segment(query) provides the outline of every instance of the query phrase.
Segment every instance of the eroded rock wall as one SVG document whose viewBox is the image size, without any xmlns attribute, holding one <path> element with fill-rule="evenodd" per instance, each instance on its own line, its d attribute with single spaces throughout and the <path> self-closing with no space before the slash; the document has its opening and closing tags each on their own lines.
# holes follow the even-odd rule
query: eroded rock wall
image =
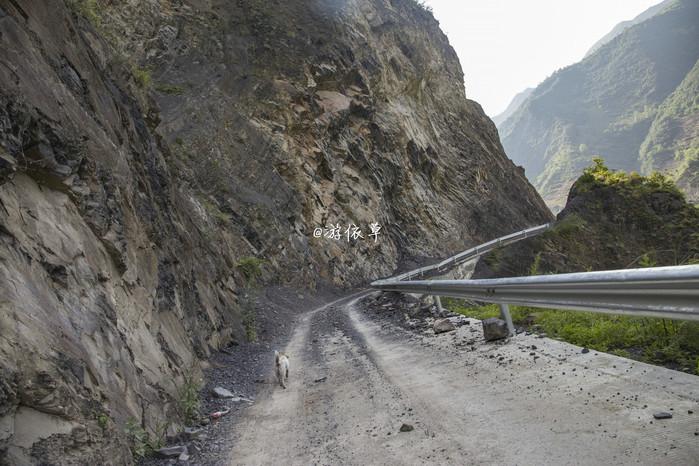
<svg viewBox="0 0 699 466">
<path fill-rule="evenodd" d="M 8 463 L 108 464 L 131 461 L 122 430 L 129 419 L 149 430 L 177 427 L 176 393 L 186 374 L 195 374 L 211 351 L 244 335 L 240 309 L 246 278 L 236 265 L 246 256 L 265 259 L 263 281 L 313 288 L 320 282 L 349 287 L 391 272 L 404 260 L 424 256 L 442 256 L 480 241 L 549 220 L 549 213 L 521 172 L 504 157 L 495 128 L 477 104 L 464 98 L 463 77 L 457 58 L 433 18 L 410 1 L 92 1 L 0 0 L 0 456 Z M 339 241 L 311 237 L 314 227 L 354 223 L 366 230 L 372 221 L 383 226 L 379 240 Z"/>
</svg>

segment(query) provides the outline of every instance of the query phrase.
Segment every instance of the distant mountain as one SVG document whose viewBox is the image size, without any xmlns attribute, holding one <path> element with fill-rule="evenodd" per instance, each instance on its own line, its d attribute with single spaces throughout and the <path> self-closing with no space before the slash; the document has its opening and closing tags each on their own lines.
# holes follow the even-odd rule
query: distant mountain
<svg viewBox="0 0 699 466">
<path fill-rule="evenodd" d="M 649 8 L 631 20 L 625 21 L 618 24 L 608 33 L 599 40 L 589 49 L 585 55 L 585 58 L 596 51 L 602 46 L 610 41 L 630 27 L 646 20 L 659 13 L 672 4 L 676 0 L 666 0 Z"/>
<path fill-rule="evenodd" d="M 699 56 L 699 4 L 696 0 L 677 0 L 663 7 L 661 12 L 626 29 L 580 62 L 558 71 L 537 87 L 520 107 L 498 127 L 507 154 L 516 163 L 524 167 L 527 175 L 554 211 L 560 210 L 565 203 L 570 186 L 595 155 L 604 157 L 611 168 L 647 173 L 655 169 L 668 171 L 693 202 L 699 200 L 697 177 L 699 161 L 699 142 L 697 136 L 699 123 L 697 62 Z"/>
<path fill-rule="evenodd" d="M 527 88 L 517 94 L 516 94 L 507 107 L 504 111 L 492 118 L 493 122 L 498 126 L 511 116 L 531 94 L 534 90 L 534 88 Z"/>
<path fill-rule="evenodd" d="M 699 200 L 699 63 L 698 61 L 674 92 L 662 103 L 643 143 L 640 149 L 640 155 L 643 173 L 655 170 L 669 172 L 676 178 L 678 186 L 683 189 L 691 200 Z"/>
<path fill-rule="evenodd" d="M 601 161 L 595 161 L 573 184 L 565 207 L 558 215 L 554 227 L 543 234 L 496 250 L 484 256 L 474 271 L 474 278 L 486 278 L 540 274 L 579 272 L 591 270 L 609 270 L 653 265 L 664 266 L 699 262 L 699 207 L 689 204 L 673 182 L 662 176 L 642 176 L 608 169 Z"/>
</svg>

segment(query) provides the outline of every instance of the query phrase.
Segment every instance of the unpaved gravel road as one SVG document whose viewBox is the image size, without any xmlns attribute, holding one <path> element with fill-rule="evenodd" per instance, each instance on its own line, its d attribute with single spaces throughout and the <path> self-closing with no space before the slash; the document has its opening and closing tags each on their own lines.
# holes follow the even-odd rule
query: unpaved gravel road
<svg viewBox="0 0 699 466">
<path fill-rule="evenodd" d="M 573 345 L 523 334 L 502 343 L 484 343 L 477 320 L 454 331 L 434 336 L 431 330 L 411 331 L 396 323 L 403 310 L 378 305 L 373 297 L 353 297 L 310 311 L 301 318 L 286 349 L 291 361 L 289 389 L 267 383 L 252 404 L 232 426 L 229 442 L 232 451 L 215 462 L 224 465 L 435 464 L 498 464 L 502 465 L 625 464 L 699 465 L 699 377 L 591 351 L 584 355 Z M 675 414 L 671 420 L 654 420 L 652 413 L 663 409 Z M 398 432 L 403 422 L 415 426 L 411 432 Z"/>
</svg>

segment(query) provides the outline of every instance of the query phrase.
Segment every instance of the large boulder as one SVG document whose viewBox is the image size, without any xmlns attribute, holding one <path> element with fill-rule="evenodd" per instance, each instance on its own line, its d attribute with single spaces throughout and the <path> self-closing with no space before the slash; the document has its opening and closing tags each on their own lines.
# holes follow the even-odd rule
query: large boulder
<svg viewBox="0 0 699 466">
<path fill-rule="evenodd" d="M 500 339 L 505 338 L 509 336 L 509 331 L 506 322 L 501 319 L 497 318 L 489 318 L 482 321 L 484 337 L 485 341 L 491 341 Z"/>
</svg>

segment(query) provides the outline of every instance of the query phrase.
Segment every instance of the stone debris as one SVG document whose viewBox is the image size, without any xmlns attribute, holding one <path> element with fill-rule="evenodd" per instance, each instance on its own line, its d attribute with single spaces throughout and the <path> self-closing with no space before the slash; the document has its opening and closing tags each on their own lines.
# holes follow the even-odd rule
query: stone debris
<svg viewBox="0 0 699 466">
<path fill-rule="evenodd" d="M 464 325 L 470 325 L 470 322 L 468 318 L 462 315 L 454 315 L 456 316 L 451 316 L 447 318 L 454 326 L 458 327 Z"/>
<path fill-rule="evenodd" d="M 254 400 L 244 397 L 235 395 L 230 391 L 222 387 L 215 387 L 212 391 L 212 393 L 215 397 L 220 398 L 228 399 L 233 402 L 248 402 L 250 403 Z"/>
<path fill-rule="evenodd" d="M 435 334 L 445 333 L 447 332 L 454 331 L 456 328 L 452 322 L 448 319 L 439 319 L 434 322 L 433 327 Z"/>
<path fill-rule="evenodd" d="M 589 353 L 590 350 L 587 348 L 583 348 L 581 351 L 582 354 L 586 354 Z"/>
<path fill-rule="evenodd" d="M 498 318 L 490 318 L 482 320 L 484 339 L 487 341 L 491 341 L 506 338 L 509 334 L 506 322 Z"/>
<path fill-rule="evenodd" d="M 178 458 L 182 455 L 187 455 L 188 453 L 187 446 L 183 445 L 179 445 L 175 446 L 164 447 L 155 451 L 157 455 L 163 458 L 173 458 L 177 457 Z"/>
<path fill-rule="evenodd" d="M 313 381 L 316 383 L 321 383 L 326 381 L 327 380 L 327 376 L 323 376 L 323 377 L 318 378 Z"/>
<path fill-rule="evenodd" d="M 185 427 L 183 431 L 183 436 L 189 440 L 193 440 L 200 439 L 204 437 L 204 429 L 200 428 L 192 427 Z"/>
<path fill-rule="evenodd" d="M 669 419 L 673 417 L 672 413 L 663 411 L 661 411 L 653 414 L 653 417 L 656 419 Z"/>
<path fill-rule="evenodd" d="M 400 428 L 399 431 L 402 432 L 409 432 L 414 430 L 414 428 L 411 424 L 403 423 Z"/>
<path fill-rule="evenodd" d="M 222 387 L 216 387 L 212 389 L 212 393 L 215 397 L 222 398 L 233 398 L 237 395 L 234 394 L 230 391 Z"/>
</svg>

